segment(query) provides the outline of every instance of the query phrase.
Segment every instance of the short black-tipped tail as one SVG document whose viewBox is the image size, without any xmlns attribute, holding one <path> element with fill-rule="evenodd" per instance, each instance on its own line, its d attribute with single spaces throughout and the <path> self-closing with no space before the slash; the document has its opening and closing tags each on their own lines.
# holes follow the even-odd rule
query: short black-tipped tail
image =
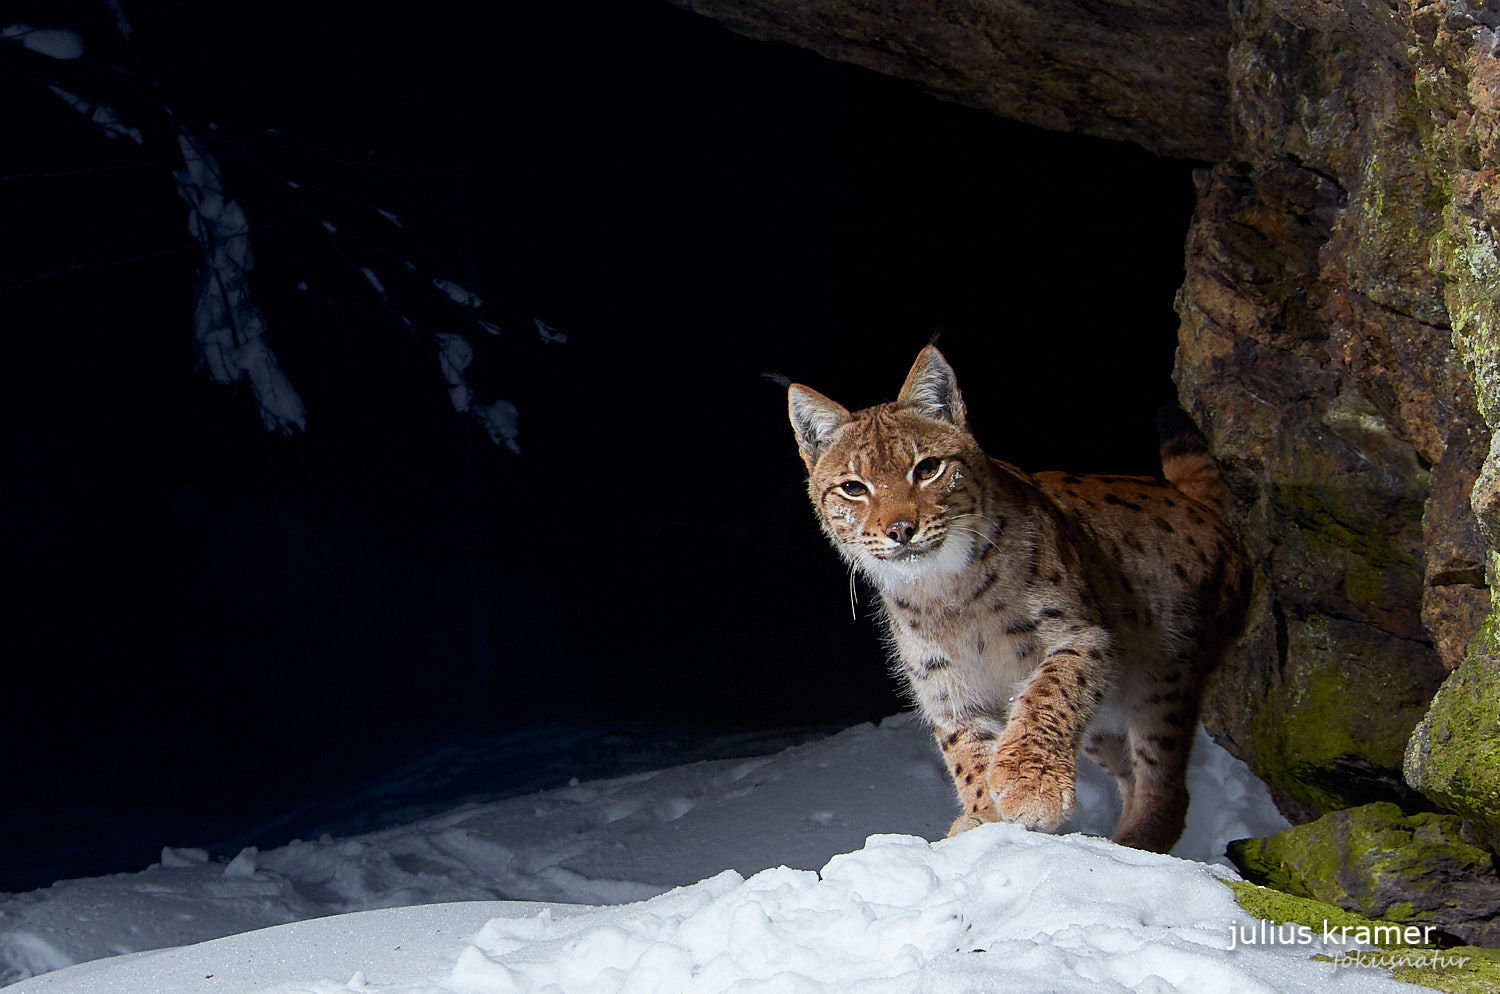
<svg viewBox="0 0 1500 994">
<path fill-rule="evenodd" d="M 1218 469 L 1209 452 L 1206 440 L 1189 416 L 1176 405 L 1166 405 L 1159 410 L 1157 416 L 1163 474 L 1179 491 L 1196 500 L 1217 507 L 1223 507 L 1225 491 Z"/>
</svg>

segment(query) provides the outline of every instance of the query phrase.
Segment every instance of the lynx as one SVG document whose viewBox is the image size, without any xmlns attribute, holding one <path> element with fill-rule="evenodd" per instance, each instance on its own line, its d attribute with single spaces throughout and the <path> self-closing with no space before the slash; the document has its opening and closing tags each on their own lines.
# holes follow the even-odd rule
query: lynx
<svg viewBox="0 0 1500 994">
<path fill-rule="evenodd" d="M 896 400 L 854 413 L 800 383 L 789 385 L 789 414 L 808 475 L 809 495 L 825 533 L 842 556 L 878 590 L 893 650 L 892 664 L 936 739 L 963 807 L 948 835 L 988 822 L 1004 821 L 1053 832 L 1073 811 L 1076 759 L 1080 749 L 1115 777 L 1124 805 L 1113 839 L 1136 848 L 1166 852 L 1181 835 L 1188 800 L 1184 774 L 1204 679 L 1239 634 L 1250 585 L 1249 563 L 1223 511 L 1223 488 L 1203 438 L 1179 410 L 1163 418 L 1163 481 L 1135 476 L 1032 475 L 986 456 L 967 428 L 966 410 L 952 369 L 935 346 L 919 354 Z"/>
</svg>

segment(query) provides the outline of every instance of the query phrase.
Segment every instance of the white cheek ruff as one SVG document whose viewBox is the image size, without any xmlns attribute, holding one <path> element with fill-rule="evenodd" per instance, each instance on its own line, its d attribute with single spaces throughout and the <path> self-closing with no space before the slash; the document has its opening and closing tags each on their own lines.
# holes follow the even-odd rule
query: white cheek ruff
<svg viewBox="0 0 1500 994">
<path fill-rule="evenodd" d="M 938 549 L 922 555 L 905 556 L 894 560 L 881 560 L 864 550 L 858 561 L 861 569 L 882 589 L 897 590 L 906 589 L 929 582 L 945 582 L 954 575 L 961 573 L 969 567 L 971 550 L 977 538 L 965 530 L 950 528 Z"/>
</svg>

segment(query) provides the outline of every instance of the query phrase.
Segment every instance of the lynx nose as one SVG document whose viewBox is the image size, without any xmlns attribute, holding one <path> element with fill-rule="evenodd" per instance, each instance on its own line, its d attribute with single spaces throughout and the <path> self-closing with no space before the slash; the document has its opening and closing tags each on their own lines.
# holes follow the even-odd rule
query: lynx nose
<svg viewBox="0 0 1500 994">
<path fill-rule="evenodd" d="M 890 524 L 886 530 L 887 537 L 901 545 L 909 544 L 917 529 L 914 523 L 902 520 Z"/>
</svg>

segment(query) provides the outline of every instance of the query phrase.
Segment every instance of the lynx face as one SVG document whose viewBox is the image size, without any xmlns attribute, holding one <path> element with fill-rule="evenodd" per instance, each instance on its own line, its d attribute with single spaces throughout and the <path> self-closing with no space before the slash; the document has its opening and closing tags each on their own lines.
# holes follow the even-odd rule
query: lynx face
<svg viewBox="0 0 1500 994">
<path fill-rule="evenodd" d="M 816 494 L 824 529 L 845 558 L 874 577 L 913 578 L 929 571 L 954 572 L 965 568 L 983 531 L 975 525 L 979 495 L 974 482 L 973 461 L 979 457 L 968 436 L 956 431 L 932 430 L 933 426 L 909 414 L 873 409 L 849 420 L 822 458 L 810 470 L 810 491 Z"/>
<path fill-rule="evenodd" d="M 791 419 L 808 430 L 799 430 L 799 447 L 809 474 L 809 490 L 823 529 L 844 558 L 880 584 L 958 573 L 970 565 L 990 530 L 981 509 L 986 457 L 967 430 L 963 405 L 955 390 L 948 395 L 914 379 L 916 370 L 897 401 L 852 414 L 839 404 L 800 384 L 791 388 Z"/>
</svg>

